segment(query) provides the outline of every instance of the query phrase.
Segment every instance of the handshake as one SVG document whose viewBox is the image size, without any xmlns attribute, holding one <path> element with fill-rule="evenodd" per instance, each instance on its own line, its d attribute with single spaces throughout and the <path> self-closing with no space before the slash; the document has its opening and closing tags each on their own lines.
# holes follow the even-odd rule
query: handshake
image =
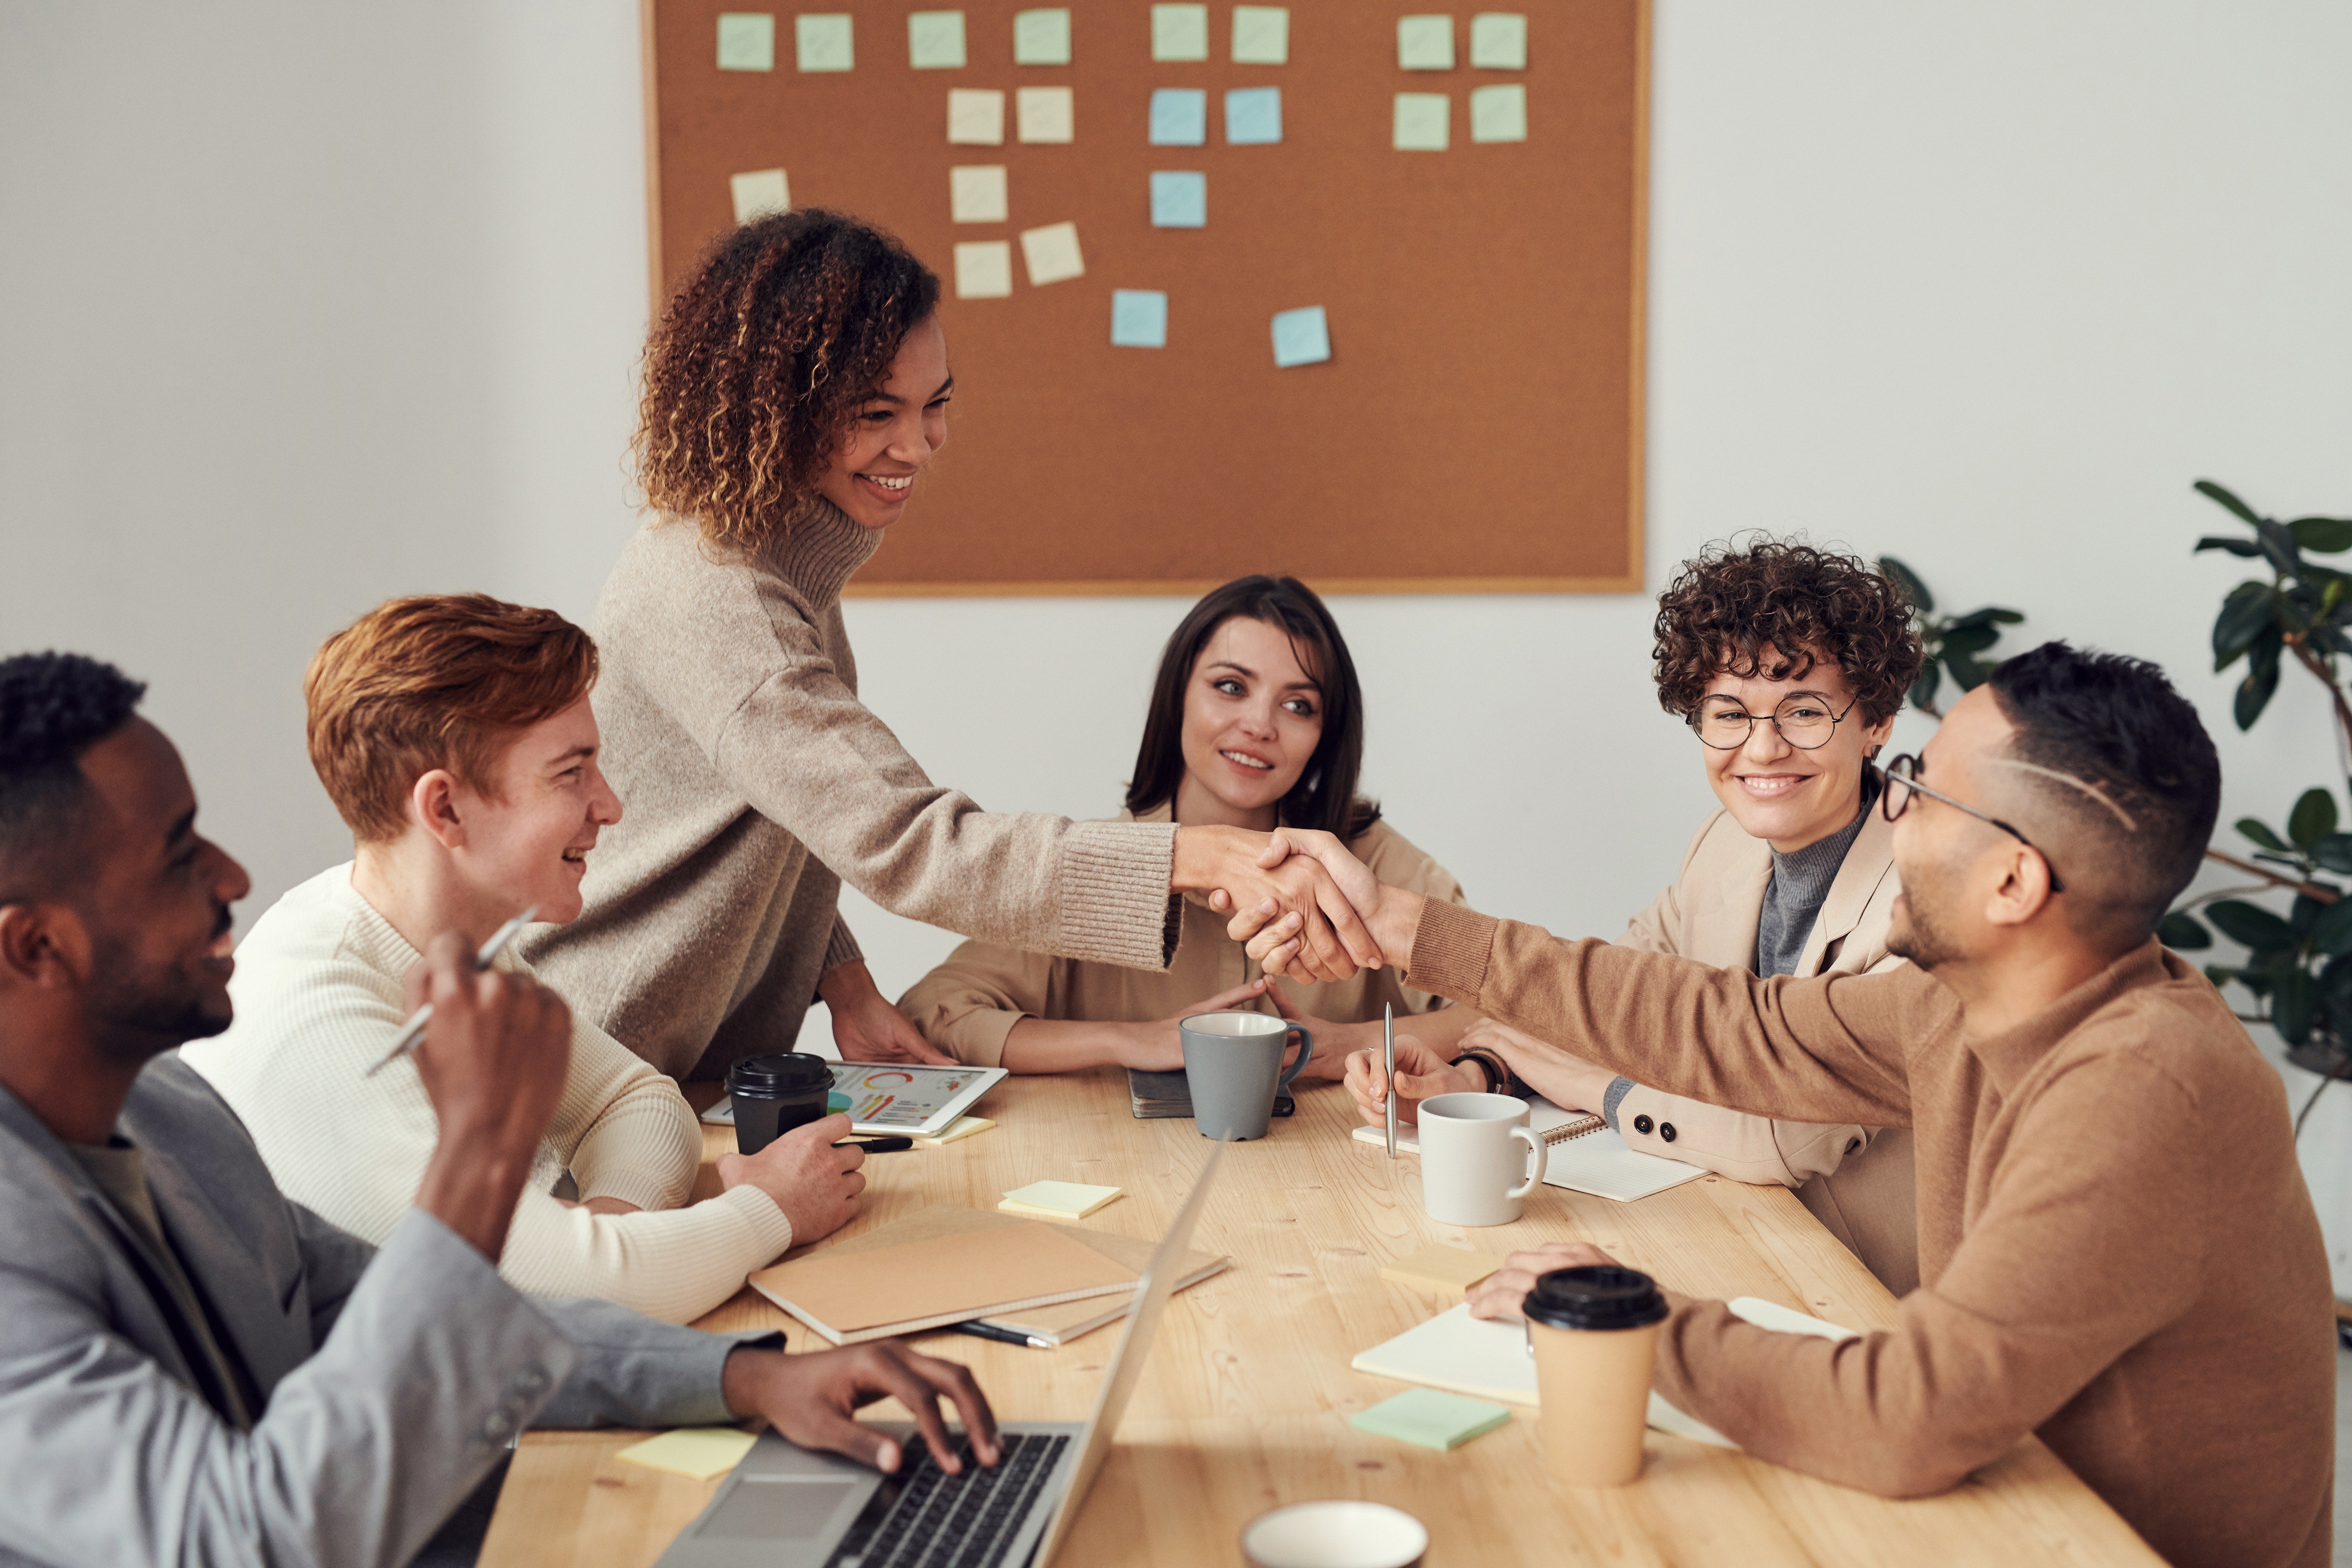
<svg viewBox="0 0 2352 1568">
<path fill-rule="evenodd" d="M 1271 973 L 1305 983 L 1343 981 L 1360 970 L 1406 963 L 1422 912 L 1423 896 L 1383 885 L 1336 837 L 1327 832 L 1283 827 L 1267 837 L 1224 826 L 1180 828 L 1172 885 L 1180 890 L 1203 891 L 1213 910 L 1230 915 L 1227 932 Z"/>
</svg>

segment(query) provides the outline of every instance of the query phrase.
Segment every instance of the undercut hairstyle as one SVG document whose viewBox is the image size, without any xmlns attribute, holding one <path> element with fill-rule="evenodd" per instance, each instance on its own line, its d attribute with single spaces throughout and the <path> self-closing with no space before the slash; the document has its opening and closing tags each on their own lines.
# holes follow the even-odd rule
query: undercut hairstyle
<svg viewBox="0 0 2352 1568">
<path fill-rule="evenodd" d="M 2116 654 L 2076 649 L 2059 639 L 2000 662 L 1988 679 L 2000 708 L 2016 730 L 2011 758 L 2026 765 L 2020 782 L 2068 823 L 2074 849 L 2061 869 L 2079 931 L 2112 942 L 2119 951 L 2147 939 L 2199 870 L 2219 812 L 2221 771 L 2215 748 L 2196 710 L 2153 663 Z"/>
<path fill-rule="evenodd" d="M 1696 712 L 1709 683 L 1723 672 L 1740 679 L 1802 679 L 1821 658 L 1834 661 L 1869 723 L 1880 722 L 1898 712 L 1924 659 L 1909 599 L 1899 586 L 1855 556 L 1760 535 L 1714 545 L 1685 563 L 1660 598 L 1654 623 L 1654 668 L 1661 707 L 1685 720 Z"/>
<path fill-rule="evenodd" d="M 571 707 L 592 689 L 599 670 L 598 652 L 588 634 L 551 610 L 524 607 L 478 595 L 406 596 L 383 604 L 322 644 L 305 675 L 308 748 L 315 771 L 359 843 L 383 843 L 399 837 L 408 826 L 407 797 L 423 773 L 443 768 L 476 792 L 496 799 L 498 764 L 520 731 Z"/>
<path fill-rule="evenodd" d="M 772 215 L 735 227 L 708 249 L 662 312 L 645 350 L 639 426 L 633 445 L 638 477 L 648 503 L 663 512 L 695 520 L 709 542 L 750 551 L 778 538 L 815 499 L 818 483 L 861 405 L 883 386 L 908 332 L 933 315 L 940 291 L 938 278 L 889 234 L 842 214 L 814 208 Z"/>
<path fill-rule="evenodd" d="M 0 658 L 0 903 L 47 897 L 55 892 L 54 878 L 73 859 L 85 825 L 89 787 L 79 766 L 82 754 L 128 724 L 147 688 L 110 665 L 85 656 L 50 651 Z"/>
<path fill-rule="evenodd" d="M 1139 816 L 1174 801 L 1185 770 L 1181 739 L 1188 689 L 1202 652 L 1218 627 L 1235 617 L 1257 620 L 1286 633 L 1300 668 L 1319 686 L 1322 728 L 1316 750 L 1297 783 L 1278 804 L 1279 819 L 1285 826 L 1331 832 L 1345 842 L 1359 837 L 1381 818 L 1380 805 L 1357 795 L 1364 741 L 1363 704 L 1359 679 L 1338 624 L 1320 598 L 1297 579 L 1257 574 L 1231 581 L 1202 597 L 1177 626 L 1165 647 L 1155 679 L 1127 807 Z"/>
</svg>

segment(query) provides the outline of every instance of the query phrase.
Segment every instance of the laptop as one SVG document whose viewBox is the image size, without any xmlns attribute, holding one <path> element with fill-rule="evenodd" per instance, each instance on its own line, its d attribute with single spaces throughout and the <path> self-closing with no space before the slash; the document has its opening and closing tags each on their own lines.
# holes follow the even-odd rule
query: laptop
<svg viewBox="0 0 2352 1568">
<path fill-rule="evenodd" d="M 1000 1422 L 1001 1461 L 993 1469 L 979 1467 L 961 1429 L 950 1428 L 965 1473 L 953 1478 L 938 1469 L 912 1423 L 877 1423 L 901 1441 L 900 1472 L 887 1477 L 840 1456 L 799 1449 L 772 1432 L 764 1433 L 706 1508 L 660 1557 L 657 1568 L 1047 1568 L 1109 1451 L 1114 1433 L 1140 1373 L 1225 1146 L 1218 1142 L 1139 1282 L 1137 1296 L 1087 1423 Z"/>
</svg>

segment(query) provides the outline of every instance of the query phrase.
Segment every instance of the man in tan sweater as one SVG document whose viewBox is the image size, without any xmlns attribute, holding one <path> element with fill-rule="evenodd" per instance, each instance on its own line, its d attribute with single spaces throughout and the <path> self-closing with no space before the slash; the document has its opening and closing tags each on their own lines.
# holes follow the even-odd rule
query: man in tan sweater
<svg viewBox="0 0 2352 1568">
<path fill-rule="evenodd" d="M 2195 713 L 2152 666 L 2052 644 L 2007 663 L 1953 710 L 1920 760 L 1896 759 L 1885 797 L 1903 886 L 1889 945 L 1917 966 L 1866 976 L 1772 980 L 1548 933 L 1370 885 L 1332 843 L 1299 844 L 1332 870 L 1387 952 L 1407 952 L 1410 981 L 1646 1082 L 1771 1116 L 1911 1127 L 1916 1134 L 1922 1286 L 1903 1300 L 1895 1328 L 1840 1342 L 1772 1333 L 1732 1318 L 1724 1304 L 1673 1296 L 1654 1384 L 1664 1396 L 1766 1458 L 1888 1496 L 1938 1492 L 2036 1432 L 2169 1562 L 2221 1568 L 2317 1568 L 2330 1559 L 2335 1338 L 2326 1249 L 2297 1165 L 2283 1087 L 2210 984 L 2153 938 L 2160 915 L 2193 875 L 2218 807 L 2219 765 Z M 1603 1259 L 1596 1247 L 1565 1244 L 1518 1256 L 1473 1299 L 1475 1311 L 1512 1316 L 1538 1271 Z M 1252 947 L 1277 969 L 1286 920 L 1268 922 Z M 1639 1258 L 1672 1284 L 1673 1258 Z"/>
</svg>

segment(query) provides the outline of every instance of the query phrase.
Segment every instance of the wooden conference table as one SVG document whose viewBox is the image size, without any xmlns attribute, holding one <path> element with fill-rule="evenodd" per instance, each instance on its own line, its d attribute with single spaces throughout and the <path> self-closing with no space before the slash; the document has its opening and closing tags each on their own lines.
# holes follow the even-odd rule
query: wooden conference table
<svg viewBox="0 0 2352 1568">
<path fill-rule="evenodd" d="M 1895 1300 L 1787 1191 L 1708 1176 L 1629 1205 L 1540 1186 L 1515 1226 L 1468 1230 L 1430 1222 L 1420 1207 L 1418 1161 L 1351 1141 L 1352 1103 L 1339 1087 L 1301 1086 L 1298 1115 L 1229 1152 L 1192 1247 L 1233 1257 L 1234 1266 L 1173 1299 L 1110 1457 L 1059 1560 L 1069 1565 L 1239 1563 L 1238 1531 L 1258 1513 L 1292 1501 L 1348 1497 L 1383 1500 L 1415 1513 L 1432 1531 L 1429 1568 L 1526 1563 L 1652 1564 L 2161 1564 L 2123 1521 L 2038 1441 L 2031 1438 L 1950 1494 L 1892 1502 L 1743 1456 L 1651 1432 L 1644 1477 L 1622 1490 L 1571 1489 L 1547 1479 L 1531 1409 L 1515 1409 L 1512 1424 L 1444 1454 L 1354 1431 L 1347 1418 L 1405 1386 L 1350 1370 L 1349 1359 L 1458 1300 L 1381 1280 L 1380 1268 L 1433 1241 L 1497 1254 L 1554 1239 L 1588 1239 L 1680 1291 L 1713 1298 L 1755 1295 L 1864 1331 L 1892 1322 Z M 1133 1121 L 1121 1072 L 1005 1079 L 980 1106 L 998 1126 L 943 1147 L 870 1157 L 865 1206 L 850 1235 L 935 1203 L 992 1208 L 1002 1193 L 1044 1178 L 1118 1185 L 1127 1194 L 1082 1223 L 1131 1237 L 1159 1237 L 1209 1151 L 1188 1120 Z M 614 1460 L 641 1433 L 533 1432 L 521 1439 L 480 1561 L 485 1564 L 635 1568 L 652 1563 L 719 1487 Z M 1084 1420 L 1118 1335 L 1116 1324 L 1051 1352 L 942 1333 L 919 1337 L 921 1349 L 971 1364 L 1001 1418 Z M 788 1326 L 793 1350 L 824 1349 L 823 1342 L 748 1289 L 699 1321 L 708 1330 Z M 706 1162 L 732 1148 L 732 1130 L 706 1127 Z M 904 1417 L 892 1402 L 870 1414 Z"/>
</svg>

